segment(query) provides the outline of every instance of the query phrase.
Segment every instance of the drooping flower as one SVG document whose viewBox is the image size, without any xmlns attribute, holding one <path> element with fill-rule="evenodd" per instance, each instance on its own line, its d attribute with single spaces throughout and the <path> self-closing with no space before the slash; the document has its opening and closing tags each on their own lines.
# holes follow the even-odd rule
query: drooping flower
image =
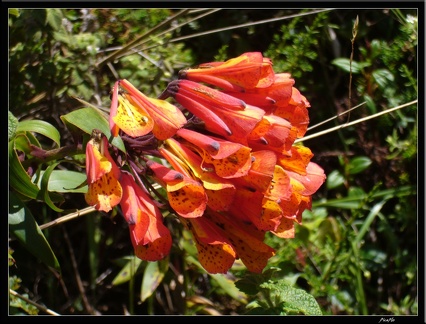
<svg viewBox="0 0 426 324">
<path fill-rule="evenodd" d="M 91 139 L 89 141 L 86 146 L 86 170 L 88 186 L 88 190 L 85 195 L 85 199 L 88 204 L 95 207 L 98 210 L 108 212 L 115 206 L 119 204 L 122 196 L 122 188 L 119 182 L 120 176 L 120 170 L 112 158 L 108 150 L 108 141 L 105 135 L 98 130 L 93 130 Z"/>
<path fill-rule="evenodd" d="M 284 153 L 290 151 L 293 144 L 297 136 L 297 132 L 287 120 L 278 116 L 272 115 L 265 115 L 262 119 L 250 133 L 247 138 L 249 146 L 256 150 L 268 149 L 280 153 Z"/>
<path fill-rule="evenodd" d="M 225 214 L 208 210 L 204 216 L 209 219 L 219 227 L 221 228 L 237 253 L 237 257 L 240 258 L 249 271 L 256 273 L 261 273 L 271 257 L 275 255 L 275 250 L 263 242 L 264 238 L 265 232 L 256 228 L 254 225 L 240 220 Z"/>
<path fill-rule="evenodd" d="M 274 115 L 281 117 L 289 121 L 293 127 L 297 129 L 297 137 L 300 138 L 304 136 L 306 132 L 309 122 L 309 116 L 307 108 L 309 108 L 310 104 L 308 100 L 299 92 L 299 90 L 293 87 L 291 97 L 287 104 L 278 105 L 274 111 Z"/>
<path fill-rule="evenodd" d="M 243 92 L 246 89 L 251 89 L 255 87 L 266 87 L 273 83 L 274 79 L 274 73 L 271 60 L 265 57 L 259 52 L 247 52 L 235 58 L 230 59 L 225 62 L 212 62 L 199 65 L 198 68 L 187 69 L 180 71 L 179 78 L 186 79 L 198 82 L 203 82 L 220 88 L 223 90 Z"/>
<path fill-rule="evenodd" d="M 114 86 L 113 90 L 109 124 L 111 131 L 114 137 L 118 135 L 119 130 L 122 129 L 128 136 L 135 137 L 144 136 L 153 130 L 154 126 L 154 121 L 148 111 L 146 111 L 145 107 L 135 103 L 131 96 L 125 93 L 119 92 L 120 81 L 117 81 Z"/>
<path fill-rule="evenodd" d="M 113 87 L 110 126 L 113 135 L 118 136 L 120 128 L 127 136 L 123 136 L 127 151 L 125 155 L 117 156 L 119 163 L 132 171 L 135 177 L 123 169 L 121 176 L 116 176 L 118 168 L 109 154 L 103 155 L 106 139 L 96 142 L 103 161 L 92 155 L 88 178 L 97 180 L 109 173 L 103 185 L 110 185 L 106 191 L 97 187 L 88 190 L 103 193 L 114 193 L 116 183 L 120 186 L 123 198 L 105 198 L 99 206 L 105 210 L 112 205 L 120 203 L 124 218 L 128 222 L 132 243 L 139 258 L 151 261 L 159 260 L 169 253 L 171 245 L 170 233 L 164 224 L 158 205 L 141 183 L 136 183 L 136 173 L 161 185 L 166 191 L 169 204 L 182 224 L 192 233 L 201 265 L 210 273 L 226 273 L 239 258 L 250 272 L 261 273 L 276 251 L 265 243 L 265 233 L 269 232 L 280 238 L 294 238 L 296 224 L 302 224 L 302 212 L 312 207 L 312 196 L 325 180 L 324 171 L 310 159 L 314 156 L 308 148 L 294 144 L 296 138 L 304 137 L 309 121 L 308 109 L 311 103 L 294 87 L 294 81 L 289 73 L 274 73 L 270 59 L 264 58 L 260 52 L 249 52 L 224 62 L 210 62 L 180 72 L 178 80 L 170 82 L 166 90 L 156 99 L 145 96 L 126 80 L 119 80 Z M 164 100 L 170 97 L 177 102 L 176 106 Z M 156 158 L 164 158 L 164 164 L 157 162 Z M 92 203 L 96 203 L 92 193 Z"/>
<path fill-rule="evenodd" d="M 163 156 L 174 168 L 201 183 L 207 195 L 207 205 L 214 210 L 220 211 L 228 209 L 230 204 L 232 203 L 235 191 L 235 187 L 230 181 L 220 177 L 214 171 L 214 169 L 207 169 L 203 163 L 200 156 L 190 150 L 172 138 L 165 141 L 165 145 L 159 148 L 159 151 Z"/>
<path fill-rule="evenodd" d="M 166 188 L 168 198 L 170 205 L 176 213 L 183 217 L 190 218 L 198 217 L 202 216 L 207 205 L 207 196 L 203 187 L 200 183 L 189 177 L 154 161 L 150 160 L 146 164 L 153 173 L 153 178 L 155 178 L 159 184 Z"/>
<path fill-rule="evenodd" d="M 122 171 L 121 180 L 120 180 L 123 190 L 123 195 L 120 204 L 124 217 L 129 225 L 130 236 L 132 244 L 134 248 L 136 256 L 143 260 L 152 261 L 160 260 L 169 254 L 172 243 L 171 233 L 163 223 L 163 217 L 160 210 L 154 203 L 151 198 L 135 181 L 132 175 L 128 172 Z"/>
<path fill-rule="evenodd" d="M 183 225 L 192 233 L 198 252 L 198 258 L 201 264 L 206 271 L 212 274 L 221 273 L 227 273 L 228 271 L 234 263 L 237 256 L 235 249 L 229 241 L 222 229 L 206 217 L 200 217 L 198 218 L 188 219 L 180 218 Z"/>
<path fill-rule="evenodd" d="M 176 131 L 186 124 L 186 119 L 182 112 L 174 105 L 164 100 L 147 97 L 133 86 L 129 81 L 124 79 L 117 81 L 113 89 L 112 101 L 110 117 L 110 127 L 114 136 L 118 136 L 118 129 L 122 129 L 127 134 L 133 137 L 142 136 L 152 131 L 155 137 L 160 140 L 166 139 L 174 135 Z M 120 94 L 118 87 L 122 87 L 127 93 Z"/>
<path fill-rule="evenodd" d="M 242 100 L 248 104 L 256 106 L 265 110 L 266 114 L 273 114 L 278 107 L 287 105 L 292 96 L 292 87 L 295 82 L 289 73 L 275 73 L 273 83 L 266 87 L 256 87 L 251 89 L 247 89 L 243 92 L 237 91 L 223 91 L 226 93 Z"/>
<path fill-rule="evenodd" d="M 268 261 L 275 253 L 274 249 L 263 242 L 264 238 L 264 231 L 259 230 L 251 224 L 237 219 L 226 213 L 221 213 L 213 211 L 208 208 L 203 217 L 190 219 L 180 219 L 186 228 L 192 232 L 197 249 L 200 263 L 210 273 L 226 273 L 231 267 L 238 257 L 245 264 L 249 271 L 256 273 L 261 273 Z"/>
<path fill-rule="evenodd" d="M 169 84 L 168 89 L 168 94 L 192 113 L 204 121 L 207 130 L 222 136 L 229 140 L 246 145 L 248 135 L 262 119 L 265 113 L 262 109 L 246 104 L 242 101 L 224 93 L 189 80 L 177 80 Z"/>
<path fill-rule="evenodd" d="M 211 164 L 215 170 L 217 175 L 223 178 L 233 178 L 247 175 L 250 168 L 252 160 L 250 148 L 241 144 L 228 141 L 212 136 L 205 135 L 188 129 L 181 129 L 176 133 L 187 141 L 183 143 L 197 152 L 202 159 L 202 164 Z"/>
</svg>

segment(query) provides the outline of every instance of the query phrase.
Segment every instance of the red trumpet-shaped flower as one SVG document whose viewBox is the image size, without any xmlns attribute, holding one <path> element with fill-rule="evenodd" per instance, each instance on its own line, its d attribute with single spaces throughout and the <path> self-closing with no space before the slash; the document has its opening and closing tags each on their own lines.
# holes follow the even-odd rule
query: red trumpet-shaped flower
<svg viewBox="0 0 426 324">
<path fill-rule="evenodd" d="M 118 129 L 122 129 L 128 135 L 134 137 L 142 136 L 152 131 L 155 137 L 160 140 L 166 139 L 174 135 L 176 131 L 186 124 L 186 119 L 182 112 L 174 105 L 164 100 L 153 98 L 149 98 L 139 91 L 127 80 L 124 79 L 116 82 L 113 89 L 111 110 L 110 113 L 110 128 L 114 136 L 118 136 Z M 127 93 L 121 94 L 118 87 L 122 87 Z"/>
<path fill-rule="evenodd" d="M 250 272 L 261 273 L 275 252 L 273 248 L 264 243 L 267 231 L 280 238 L 292 238 L 295 234 L 295 224 L 301 224 L 303 211 L 312 207 L 312 196 L 325 181 L 324 170 L 310 160 L 313 156 L 309 148 L 294 144 L 295 140 L 304 136 L 309 122 L 308 110 L 310 103 L 294 86 L 295 82 L 289 73 L 274 73 L 270 59 L 264 58 L 260 52 L 248 52 L 224 62 L 210 62 L 180 72 L 178 80 L 170 82 L 165 91 L 156 99 L 145 96 L 126 80 L 117 81 L 113 87 L 110 115 L 110 128 L 113 136 L 121 135 L 126 150 L 109 153 L 107 138 L 97 131 L 87 145 L 87 173 L 89 189 L 86 195 L 87 202 L 99 210 L 108 211 L 119 203 L 129 227 L 131 239 L 136 255 L 143 260 L 156 261 L 165 257 L 171 249 L 172 239 L 159 208 L 170 207 L 180 222 L 192 233 L 201 265 L 210 273 L 226 273 L 239 258 Z M 151 197 L 154 193 L 160 195 L 163 191 L 147 191 L 139 177 L 164 187 L 167 197 Z M 169 204 L 159 205 L 156 200 L 167 198 Z M 165 99 L 174 99 L 176 106 Z"/>
<path fill-rule="evenodd" d="M 160 210 L 154 203 L 151 198 L 141 187 L 137 185 L 132 175 L 123 170 L 120 183 L 123 189 L 123 195 L 120 204 L 124 217 L 129 225 L 130 236 L 135 252 L 136 256 L 143 260 L 152 261 L 156 261 L 164 258 L 169 253 L 172 243 L 171 233 L 163 223 L 163 217 Z"/>
<path fill-rule="evenodd" d="M 202 161 L 200 156 L 190 150 L 173 139 L 167 139 L 164 147 L 159 148 L 160 152 L 167 161 L 177 170 L 198 181 L 200 181 L 207 195 L 208 200 L 207 205 L 214 210 L 220 211 L 228 209 L 230 204 L 232 203 L 235 192 L 235 187 L 230 181 L 220 177 L 214 172 L 214 169 L 206 169 Z"/>
<path fill-rule="evenodd" d="M 191 231 L 198 251 L 198 258 L 201 264 L 207 272 L 214 274 L 219 273 L 226 273 L 234 263 L 237 256 L 235 249 L 230 242 L 221 228 L 206 217 L 188 219 L 180 218 L 181 221 L 187 229 Z"/>
<path fill-rule="evenodd" d="M 176 133 L 185 140 L 184 144 L 197 152 L 202 159 L 202 164 L 212 165 L 217 175 L 223 178 L 234 178 L 247 175 L 250 168 L 252 160 L 250 148 L 241 144 L 223 140 L 219 138 L 202 134 L 188 129 L 181 129 Z"/>
<path fill-rule="evenodd" d="M 229 140 L 246 145 L 248 135 L 261 120 L 265 112 L 261 109 L 255 106 L 247 105 L 242 101 L 238 99 L 219 91 L 189 80 L 178 80 L 170 83 L 167 90 L 167 94 L 172 96 L 179 103 L 192 113 L 204 121 L 207 130 L 222 136 Z"/>
<path fill-rule="evenodd" d="M 128 135 L 132 137 L 137 137 L 145 135 L 152 131 L 154 127 L 154 120 L 144 106 L 136 104 L 131 95 L 125 93 L 119 92 L 119 87 L 120 83 L 118 80 L 113 87 L 112 101 L 109 122 L 111 131 L 114 137 L 118 135 L 119 130 L 121 129 Z"/>
<path fill-rule="evenodd" d="M 181 219 L 183 223 L 193 234 L 199 256 L 200 264 L 210 273 L 226 273 L 238 257 L 245 264 L 249 271 L 256 273 L 261 273 L 268 261 L 275 253 L 274 249 L 264 243 L 264 232 L 257 229 L 252 225 L 234 218 L 224 212 L 224 214 L 207 209 L 205 214 L 202 218 L 188 219 Z"/>
<path fill-rule="evenodd" d="M 265 115 L 262 119 L 250 133 L 247 138 L 248 140 L 249 146 L 256 150 L 261 150 L 268 149 L 280 153 L 284 153 L 290 151 L 293 144 L 297 136 L 297 132 L 288 121 L 278 116 L 272 115 Z"/>
<path fill-rule="evenodd" d="M 275 255 L 275 250 L 263 242 L 265 232 L 258 229 L 254 226 L 252 224 L 241 221 L 225 213 L 224 214 L 208 210 L 204 215 L 219 227 L 221 228 L 237 253 L 237 257 L 240 258 L 249 271 L 256 273 L 261 273 L 271 257 Z"/>
<path fill-rule="evenodd" d="M 306 132 L 309 122 L 309 116 L 307 108 L 309 108 L 310 104 L 306 98 L 295 88 L 293 86 L 291 97 L 287 104 L 279 105 L 274 111 L 274 115 L 281 117 L 287 120 L 291 123 L 292 127 L 296 128 L 297 132 L 297 137 L 299 138 L 303 137 Z"/>
<path fill-rule="evenodd" d="M 275 73 L 273 83 L 266 87 L 256 87 L 251 89 L 247 89 L 243 92 L 237 91 L 223 91 L 226 93 L 242 100 L 248 104 L 256 106 L 263 109 L 268 114 L 274 113 L 276 108 L 287 105 L 292 96 L 292 87 L 295 82 L 289 73 Z"/>
<path fill-rule="evenodd" d="M 98 210 L 108 212 L 121 201 L 122 193 L 122 188 L 119 182 L 120 176 L 120 171 L 110 154 L 108 150 L 108 141 L 105 135 L 103 135 L 99 130 L 93 130 L 92 137 L 87 144 L 86 149 L 86 170 L 88 186 L 88 191 L 85 195 L 85 199 L 88 204 L 95 207 Z"/>
<path fill-rule="evenodd" d="M 186 79 L 194 81 L 207 83 L 228 91 L 238 91 L 242 92 L 246 89 L 251 89 L 257 87 L 266 87 L 273 83 L 274 79 L 274 72 L 272 68 L 272 63 L 268 58 L 264 58 L 260 52 L 248 52 L 224 62 L 213 62 L 201 64 L 197 68 L 180 71 L 179 78 Z"/>
<path fill-rule="evenodd" d="M 202 216 L 207 205 L 207 196 L 203 187 L 200 183 L 189 177 L 181 173 L 171 169 L 163 165 L 153 161 L 148 161 L 147 165 L 152 172 L 155 180 L 167 190 L 167 194 L 170 205 L 176 213 L 183 217 L 190 218 L 198 217 Z"/>
</svg>

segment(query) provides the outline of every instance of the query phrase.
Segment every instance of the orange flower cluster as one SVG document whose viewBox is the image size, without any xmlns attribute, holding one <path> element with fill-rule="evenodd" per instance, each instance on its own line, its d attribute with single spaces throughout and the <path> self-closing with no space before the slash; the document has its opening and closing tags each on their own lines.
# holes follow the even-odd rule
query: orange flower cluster
<svg viewBox="0 0 426 324">
<path fill-rule="evenodd" d="M 264 243 L 265 233 L 269 232 L 281 238 L 294 238 L 294 224 L 301 223 L 303 211 L 311 208 L 311 197 L 325 181 L 325 175 L 321 167 L 310 161 L 313 155 L 307 147 L 294 144 L 295 139 L 303 137 L 309 122 L 308 109 L 311 105 L 294 86 L 294 81 L 288 73 L 274 73 L 271 61 L 258 52 L 250 52 L 224 62 L 212 62 L 181 71 L 178 80 L 172 81 L 158 99 L 146 97 L 126 80 L 120 80 L 114 85 L 110 117 L 110 125 L 113 135 L 125 134 L 133 138 L 144 138 L 152 134 L 157 142 L 155 154 L 150 150 L 150 155 L 137 155 L 138 161 L 144 161 L 141 169 L 132 168 L 134 176 L 116 165 L 108 152 L 106 138 L 94 137 L 87 146 L 87 172 L 90 188 L 86 196 L 87 203 L 107 212 L 119 204 L 128 223 L 136 255 L 144 260 L 159 260 L 168 254 L 171 246 L 170 231 L 162 224 L 162 216 L 156 201 L 141 181 L 134 181 L 142 174 L 150 178 L 166 189 L 169 204 L 182 224 L 191 232 L 197 247 L 200 263 L 210 273 L 226 273 L 238 257 L 251 272 L 261 273 L 275 252 L 273 248 Z M 155 155 L 164 159 L 169 163 L 159 163 L 150 157 Z M 129 150 L 126 156 L 130 165 L 135 165 Z M 172 96 L 177 105 L 165 100 Z"/>
</svg>

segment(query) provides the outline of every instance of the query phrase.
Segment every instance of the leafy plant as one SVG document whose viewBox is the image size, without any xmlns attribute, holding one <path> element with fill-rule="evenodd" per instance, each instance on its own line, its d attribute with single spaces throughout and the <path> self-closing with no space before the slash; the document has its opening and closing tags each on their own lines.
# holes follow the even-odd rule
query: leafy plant
<svg viewBox="0 0 426 324">
<path fill-rule="evenodd" d="M 9 253 L 9 315 L 55 313 L 51 308 L 62 314 L 164 314 L 363 315 L 418 315 L 417 252 L 417 91 L 417 11 L 410 9 L 341 10 L 245 9 L 241 10 L 185 9 L 9 9 L 9 77 L 8 149 L 9 169 L 9 244 L 13 251 Z M 326 170 L 327 182 L 314 197 L 311 210 L 303 213 L 303 223 L 295 228 L 295 238 L 284 241 L 268 234 L 267 243 L 278 248 L 263 274 L 249 274 L 238 259 L 226 275 L 209 274 L 201 266 L 189 232 L 171 221 L 172 216 L 165 213 L 165 222 L 176 238 L 169 259 L 157 262 L 142 261 L 135 256 L 128 238 L 127 224 L 114 212 L 108 215 L 87 207 L 82 195 L 87 191 L 83 150 L 93 128 L 100 129 L 109 138 L 111 134 L 106 119 L 112 86 L 117 79 L 127 78 L 141 91 L 157 97 L 179 71 L 202 62 L 222 61 L 246 51 L 260 51 L 274 60 L 274 70 L 290 72 L 311 104 L 309 135 L 300 140 L 309 143 L 315 159 Z M 327 120 L 331 115 L 338 130 L 312 138 L 315 124 Z M 354 21 L 359 15 L 359 26 L 352 53 L 351 38 Z M 111 142 L 121 153 L 125 151 L 123 142 L 117 137 Z M 352 78 L 352 98 L 348 99 L 350 74 Z M 362 104 L 357 109 L 341 115 L 356 104 Z M 380 117 L 360 122 L 377 112 Z M 332 129 L 321 124 L 323 132 Z M 346 126 L 350 119 L 358 123 Z"/>
</svg>

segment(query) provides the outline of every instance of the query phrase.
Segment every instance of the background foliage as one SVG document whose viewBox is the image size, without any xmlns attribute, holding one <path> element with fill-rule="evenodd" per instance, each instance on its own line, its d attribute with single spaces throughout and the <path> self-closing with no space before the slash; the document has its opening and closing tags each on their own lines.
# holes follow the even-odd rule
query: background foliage
<svg viewBox="0 0 426 324">
<path fill-rule="evenodd" d="M 59 175 L 54 169 L 66 172 L 66 181 L 75 181 L 67 188 L 75 188 L 84 175 L 82 151 L 66 151 L 49 159 L 27 161 L 41 180 L 48 173 L 43 199 L 27 199 L 18 193 L 19 181 L 15 178 L 9 178 L 9 288 L 22 296 L 10 295 L 10 314 L 148 314 L 316 314 L 318 304 L 323 315 L 418 315 L 418 305 L 417 104 L 305 141 L 315 155 L 313 160 L 326 170 L 327 181 L 315 195 L 312 211 L 306 212 L 293 240 L 283 240 L 272 236 L 267 239 L 277 252 L 262 275 L 247 274 L 238 261 L 227 275 L 209 275 L 200 266 L 188 233 L 181 228 L 173 228 L 175 242 L 170 257 L 162 262 L 147 263 L 134 257 L 126 224 L 122 218 L 100 213 L 92 213 L 55 226 L 42 226 L 59 217 L 87 207 L 82 194 L 84 188 L 67 191 L 53 186 Z M 309 99 L 311 127 L 360 104 L 360 108 L 309 131 L 308 135 L 414 101 L 417 97 L 418 12 L 414 9 L 332 10 L 257 9 L 185 10 L 157 9 L 9 9 L 9 143 L 25 149 L 22 138 L 46 151 L 68 147 L 74 139 L 61 118 L 82 106 L 80 99 L 107 110 L 110 103 L 110 89 L 117 78 L 125 78 L 149 96 L 157 96 L 181 69 L 201 63 L 235 57 L 246 51 L 260 51 L 273 60 L 275 72 L 290 72 L 296 81 L 295 86 Z M 31 225 L 47 243 L 47 250 L 31 249 L 25 230 L 17 228 L 22 215 L 31 215 L 34 221 Z M 19 168 L 18 158 L 9 154 L 9 166 Z M 354 39 L 353 28 L 357 16 L 359 21 Z M 48 125 L 27 123 L 36 120 L 45 121 Z M 295 302 L 299 299 L 306 300 L 302 306 Z M 33 177 L 33 183 L 44 186 Z"/>
</svg>

